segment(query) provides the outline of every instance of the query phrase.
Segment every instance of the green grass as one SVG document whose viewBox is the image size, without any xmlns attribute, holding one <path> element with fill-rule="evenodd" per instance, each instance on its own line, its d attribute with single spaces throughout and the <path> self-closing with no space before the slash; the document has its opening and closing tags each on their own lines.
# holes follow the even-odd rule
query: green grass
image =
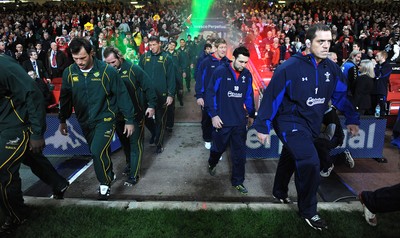
<svg viewBox="0 0 400 238">
<path fill-rule="evenodd" d="M 123 210 L 107 208 L 73 206 L 57 207 L 40 207 L 32 207 L 30 219 L 15 232 L 13 237 L 32 237 L 36 238 L 51 237 L 151 237 L 185 237 L 192 238 L 203 237 L 207 238 L 214 237 L 261 237 L 349 237 L 353 238 L 360 237 L 398 237 L 400 233 L 398 222 L 400 218 L 400 213 L 378 214 L 378 227 L 371 227 L 367 225 L 360 212 L 335 212 L 322 210 L 320 214 L 329 222 L 329 230 L 322 232 L 313 230 L 293 211 L 271 210 L 263 210 L 255 211 L 248 209 L 244 209 L 233 211 L 220 211 L 202 210 L 193 212 L 181 210 Z"/>
</svg>

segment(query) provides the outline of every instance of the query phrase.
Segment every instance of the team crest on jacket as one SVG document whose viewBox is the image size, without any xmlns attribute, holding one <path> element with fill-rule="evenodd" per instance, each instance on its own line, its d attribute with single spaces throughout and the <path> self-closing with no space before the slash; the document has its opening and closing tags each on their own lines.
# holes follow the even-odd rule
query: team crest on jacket
<svg viewBox="0 0 400 238">
<path fill-rule="evenodd" d="M 78 76 L 75 76 L 71 79 L 75 82 L 78 82 L 79 80 Z"/>
<path fill-rule="evenodd" d="M 324 74 L 326 77 L 325 83 L 326 82 L 330 82 L 330 77 L 329 79 L 330 74 L 331 73 L 327 72 Z"/>
<path fill-rule="evenodd" d="M 100 73 L 99 72 L 95 72 L 94 75 L 95 77 L 99 77 Z"/>
<path fill-rule="evenodd" d="M 125 75 L 127 74 L 127 70 L 125 70 L 121 73 Z"/>
<path fill-rule="evenodd" d="M 18 145 L 18 144 L 20 140 L 20 139 L 18 136 L 17 138 L 13 140 L 9 140 L 6 144 L 7 145 Z"/>
<path fill-rule="evenodd" d="M 162 54 L 159 58 L 160 62 L 161 60 L 162 62 L 163 58 Z"/>
<path fill-rule="evenodd" d="M 246 77 L 244 76 L 242 76 L 242 83 L 246 83 L 245 82 Z"/>
</svg>

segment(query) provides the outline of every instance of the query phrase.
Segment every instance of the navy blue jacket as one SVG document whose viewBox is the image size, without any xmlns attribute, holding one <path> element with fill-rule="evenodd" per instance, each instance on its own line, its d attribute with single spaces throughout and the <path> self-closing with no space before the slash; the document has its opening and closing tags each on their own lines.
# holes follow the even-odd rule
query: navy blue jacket
<svg viewBox="0 0 400 238">
<path fill-rule="evenodd" d="M 238 126 L 247 124 L 247 115 L 254 118 L 255 111 L 254 102 L 254 95 L 252 85 L 252 75 L 246 68 L 241 72 L 238 78 L 237 77 L 229 62 L 227 62 L 222 65 L 217 67 L 212 75 L 208 86 L 205 100 L 206 108 L 211 118 L 218 115 L 221 119 L 224 127 L 227 126 Z"/>
<path fill-rule="evenodd" d="M 332 104 L 339 110 L 343 112 L 346 118 L 345 125 L 352 124 L 359 125 L 359 115 L 355 110 L 352 104 L 347 98 L 347 88 L 344 76 L 339 67 L 332 61 L 328 59 L 324 60 L 317 64 L 313 56 L 309 55 L 304 56 L 300 54 L 296 54 L 290 58 L 277 68 L 264 94 L 254 126 L 257 131 L 268 135 L 271 129 L 271 124 L 274 123 L 274 128 L 284 136 L 286 132 L 290 132 L 299 130 L 303 130 L 314 138 L 318 137 L 323 116 L 328 107 L 329 100 L 332 100 Z"/>
<path fill-rule="evenodd" d="M 216 58 L 211 54 L 206 56 L 200 64 L 198 68 L 197 72 L 195 76 L 196 83 L 195 86 L 195 95 L 196 99 L 203 98 L 204 100 L 205 96 L 205 92 L 208 85 L 210 81 L 211 76 L 216 68 L 220 65 L 226 63 L 224 62 L 229 62 L 228 58 L 224 57 L 220 60 Z"/>
<path fill-rule="evenodd" d="M 382 95 L 383 95 L 387 96 L 388 90 L 389 78 L 391 74 L 392 70 L 392 68 L 388 61 L 383 62 L 385 63 L 375 65 L 375 78 L 373 94 Z"/>
</svg>

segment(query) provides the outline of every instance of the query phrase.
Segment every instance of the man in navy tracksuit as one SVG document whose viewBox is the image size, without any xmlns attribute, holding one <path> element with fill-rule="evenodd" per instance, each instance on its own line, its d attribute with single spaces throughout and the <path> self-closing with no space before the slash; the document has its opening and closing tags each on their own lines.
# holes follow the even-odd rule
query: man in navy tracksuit
<svg viewBox="0 0 400 238">
<path fill-rule="evenodd" d="M 205 142 L 205 146 L 207 149 L 211 149 L 212 131 L 212 124 L 211 119 L 208 114 L 204 107 L 206 95 L 206 90 L 209 83 L 212 75 L 214 71 L 219 65 L 223 64 L 229 60 L 226 57 L 226 42 L 223 38 L 218 38 L 214 43 L 217 50 L 213 53 L 205 57 L 198 67 L 197 72 L 195 78 L 196 82 L 195 89 L 196 93 L 195 96 L 197 100 L 197 104 L 202 107 L 202 120 L 201 122 L 203 135 L 203 139 Z"/>
<path fill-rule="evenodd" d="M 243 185 L 245 173 L 246 151 L 246 124 L 251 125 L 255 114 L 252 81 L 252 75 L 245 67 L 248 61 L 250 55 L 248 49 L 244 47 L 238 47 L 233 51 L 233 62 L 227 62 L 216 69 L 213 74 L 207 89 L 206 100 L 206 107 L 212 119 L 212 124 L 214 128 L 212 132 L 212 146 L 210 150 L 209 165 L 209 173 L 214 177 L 216 170 L 216 165 L 229 143 L 231 150 L 232 170 L 231 183 L 237 190 L 243 194 L 248 194 L 247 190 Z"/>
<path fill-rule="evenodd" d="M 389 79 L 392 71 L 392 67 L 386 59 L 388 55 L 386 51 L 381 51 L 376 54 L 375 59 L 377 63 L 375 66 L 375 73 L 376 77 L 374 83 L 374 87 L 372 101 L 372 106 L 373 110 L 377 105 L 380 105 L 380 116 L 382 117 L 386 115 L 386 103 L 388 91 Z"/>
<path fill-rule="evenodd" d="M 320 164 L 316 148 L 313 143 L 319 134 L 323 116 L 328 107 L 328 103 L 331 99 L 333 106 L 343 112 L 346 118 L 347 129 L 353 136 L 358 134 L 359 116 L 350 102 L 346 98 L 347 90 L 344 77 L 339 67 L 332 61 L 327 58 L 332 38 L 329 26 L 321 24 L 315 24 L 308 29 L 306 37 L 311 41 L 311 53 L 305 56 L 298 54 L 290 58 L 277 68 L 264 94 L 255 124 L 255 128 L 258 132 L 257 136 L 262 144 L 269 143 L 269 135 L 272 125 L 283 144 L 282 150 L 275 177 L 273 195 L 281 201 L 285 201 L 287 197 L 287 188 L 291 177 L 295 170 L 295 183 L 298 195 L 298 206 L 300 215 L 312 228 L 320 230 L 328 228 L 327 224 L 317 213 L 317 191 L 320 181 Z"/>
</svg>

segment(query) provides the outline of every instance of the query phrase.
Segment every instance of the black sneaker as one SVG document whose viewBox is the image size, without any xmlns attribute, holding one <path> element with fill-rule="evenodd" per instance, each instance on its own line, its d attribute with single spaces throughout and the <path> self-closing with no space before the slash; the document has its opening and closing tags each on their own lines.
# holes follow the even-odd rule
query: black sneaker
<svg viewBox="0 0 400 238">
<path fill-rule="evenodd" d="M 157 146 L 156 153 L 159 154 L 163 152 L 164 148 L 160 146 Z"/>
<path fill-rule="evenodd" d="M 135 186 L 133 185 L 137 184 L 139 178 L 137 177 L 129 177 L 124 183 L 125 186 Z"/>
<path fill-rule="evenodd" d="M 62 199 L 64 198 L 64 194 L 68 188 L 70 184 L 68 181 L 67 184 L 66 183 L 65 187 L 58 191 L 55 191 L 53 194 L 53 199 Z"/>
<path fill-rule="evenodd" d="M 110 195 L 110 187 L 106 185 L 100 185 L 99 189 L 98 200 L 106 200 L 104 201 L 108 200 L 108 199 Z"/>
<path fill-rule="evenodd" d="M 319 230 L 322 231 L 324 229 L 328 229 L 328 226 L 325 220 L 319 217 L 319 215 L 314 215 L 313 217 L 309 219 L 305 218 L 304 219 L 308 225 L 315 229 L 315 230 Z"/>
<path fill-rule="evenodd" d="M 238 190 L 241 194 L 246 195 L 248 194 L 248 190 L 241 184 L 241 185 L 234 186 L 235 189 Z"/>
<path fill-rule="evenodd" d="M 208 171 L 211 176 L 215 176 L 216 172 L 216 165 L 213 166 L 209 165 L 208 167 Z"/>
<path fill-rule="evenodd" d="M 27 219 L 24 219 L 19 222 L 17 221 L 13 221 L 11 217 L 6 217 L 5 222 L 1 225 L 0 230 L 0 237 L 5 237 L 13 232 L 21 225 L 27 221 Z"/>
<path fill-rule="evenodd" d="M 279 203 L 286 204 L 291 204 L 292 202 L 290 198 L 289 197 L 283 198 L 278 198 L 274 196 L 274 197 Z"/>
</svg>

